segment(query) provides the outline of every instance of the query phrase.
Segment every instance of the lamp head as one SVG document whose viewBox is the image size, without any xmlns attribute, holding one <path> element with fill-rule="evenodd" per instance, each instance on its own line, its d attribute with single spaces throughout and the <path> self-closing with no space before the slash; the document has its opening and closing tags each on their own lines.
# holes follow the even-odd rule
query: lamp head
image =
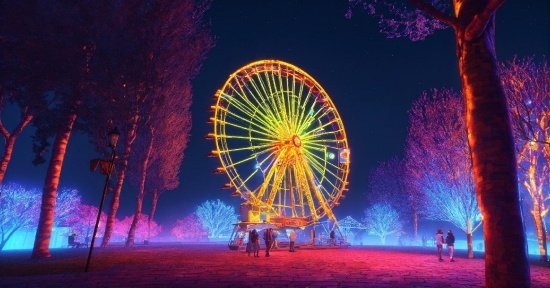
<svg viewBox="0 0 550 288">
<path fill-rule="evenodd" d="M 120 133 L 116 127 L 108 133 L 108 139 L 109 147 L 115 148 L 120 135 Z"/>
</svg>

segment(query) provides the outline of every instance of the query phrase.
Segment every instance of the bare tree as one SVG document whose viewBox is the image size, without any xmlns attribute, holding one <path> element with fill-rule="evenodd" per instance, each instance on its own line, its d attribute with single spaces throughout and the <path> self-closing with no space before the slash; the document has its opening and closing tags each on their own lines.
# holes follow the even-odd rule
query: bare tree
<svg viewBox="0 0 550 288">
<path fill-rule="evenodd" d="M 468 246 L 468 257 L 473 259 L 473 244 L 472 235 L 482 222 L 476 197 L 472 166 L 463 118 L 463 103 L 460 95 L 450 90 L 442 90 L 434 90 L 431 98 L 426 92 L 414 102 L 409 114 L 409 130 L 406 149 L 408 174 L 410 177 L 409 181 L 414 185 L 413 192 L 419 198 L 423 199 L 425 204 L 424 209 L 426 218 L 451 222 L 466 234 Z"/>
<path fill-rule="evenodd" d="M 364 211 L 365 216 L 362 220 L 369 234 L 379 236 L 383 245 L 385 245 L 385 240 L 388 235 L 397 234 L 402 231 L 402 224 L 399 213 L 387 203 L 375 203 Z"/>
<path fill-rule="evenodd" d="M 520 60 L 515 58 L 507 63 L 501 63 L 500 68 L 501 77 L 508 99 L 518 154 L 519 179 L 523 185 L 525 197 L 521 197 L 527 205 L 533 218 L 539 246 L 540 258 L 544 261 L 548 260 L 545 217 L 548 213 L 549 209 L 550 192 L 544 188 L 549 184 L 548 177 L 550 156 L 550 70 L 545 61 L 537 65 L 531 57 Z"/>
</svg>

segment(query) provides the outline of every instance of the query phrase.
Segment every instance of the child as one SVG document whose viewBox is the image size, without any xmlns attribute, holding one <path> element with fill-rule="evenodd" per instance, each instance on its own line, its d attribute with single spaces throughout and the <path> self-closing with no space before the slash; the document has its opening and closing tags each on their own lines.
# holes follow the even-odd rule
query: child
<svg viewBox="0 0 550 288">
<path fill-rule="evenodd" d="M 450 257 L 450 262 L 454 262 L 453 256 L 454 250 L 454 246 L 455 238 L 452 231 L 448 229 L 448 233 L 445 241 L 447 244 L 448 249 Z"/>
</svg>

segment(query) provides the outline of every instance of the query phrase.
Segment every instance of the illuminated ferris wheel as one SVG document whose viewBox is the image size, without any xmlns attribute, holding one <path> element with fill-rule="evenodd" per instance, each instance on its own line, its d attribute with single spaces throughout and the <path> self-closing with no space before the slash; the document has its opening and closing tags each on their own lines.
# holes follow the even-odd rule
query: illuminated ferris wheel
<svg viewBox="0 0 550 288">
<path fill-rule="evenodd" d="M 306 226 L 316 222 L 325 215 L 335 220 L 332 210 L 345 195 L 349 170 L 349 148 L 342 120 L 329 96 L 315 80 L 302 70 L 290 64 L 275 60 L 264 60 L 251 63 L 237 70 L 215 94 L 216 104 L 210 108 L 214 115 L 208 121 L 214 125 L 214 133 L 208 134 L 206 138 L 215 140 L 216 149 L 209 155 L 220 159 L 222 166 L 212 173 L 227 174 L 231 182 L 221 187 L 233 190 L 232 195 L 242 197 L 256 212 L 271 215 L 271 220 L 278 219 L 285 220 L 284 226 Z M 261 221 L 258 217 L 249 221 Z"/>
</svg>

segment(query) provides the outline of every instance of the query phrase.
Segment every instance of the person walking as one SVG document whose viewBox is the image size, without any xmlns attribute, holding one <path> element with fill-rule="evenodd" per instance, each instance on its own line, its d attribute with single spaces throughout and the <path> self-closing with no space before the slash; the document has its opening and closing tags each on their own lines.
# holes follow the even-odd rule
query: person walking
<svg viewBox="0 0 550 288">
<path fill-rule="evenodd" d="M 449 253 L 450 258 L 450 262 L 455 262 L 453 258 L 454 250 L 454 246 L 455 238 L 453 232 L 450 230 L 448 230 L 447 236 L 445 241 L 447 245 Z"/>
<path fill-rule="evenodd" d="M 442 229 L 440 228 L 439 227 L 435 236 L 435 242 L 437 249 L 438 258 L 440 262 L 444 261 L 442 257 L 442 250 L 444 241 Z"/>
<path fill-rule="evenodd" d="M 330 246 L 331 246 L 335 245 L 335 234 L 334 230 L 331 230 L 330 235 L 329 233 L 330 237 Z"/>
<path fill-rule="evenodd" d="M 264 232 L 263 238 L 266 246 L 266 250 L 265 257 L 269 257 L 270 256 L 269 253 L 270 252 L 274 237 L 273 236 L 273 229 L 271 228 L 267 228 L 269 229 L 265 229 Z"/>
<path fill-rule="evenodd" d="M 295 242 L 297 236 L 295 231 L 293 228 L 290 232 L 289 239 L 290 242 L 289 247 L 289 252 L 295 252 L 294 248 Z"/>
</svg>

